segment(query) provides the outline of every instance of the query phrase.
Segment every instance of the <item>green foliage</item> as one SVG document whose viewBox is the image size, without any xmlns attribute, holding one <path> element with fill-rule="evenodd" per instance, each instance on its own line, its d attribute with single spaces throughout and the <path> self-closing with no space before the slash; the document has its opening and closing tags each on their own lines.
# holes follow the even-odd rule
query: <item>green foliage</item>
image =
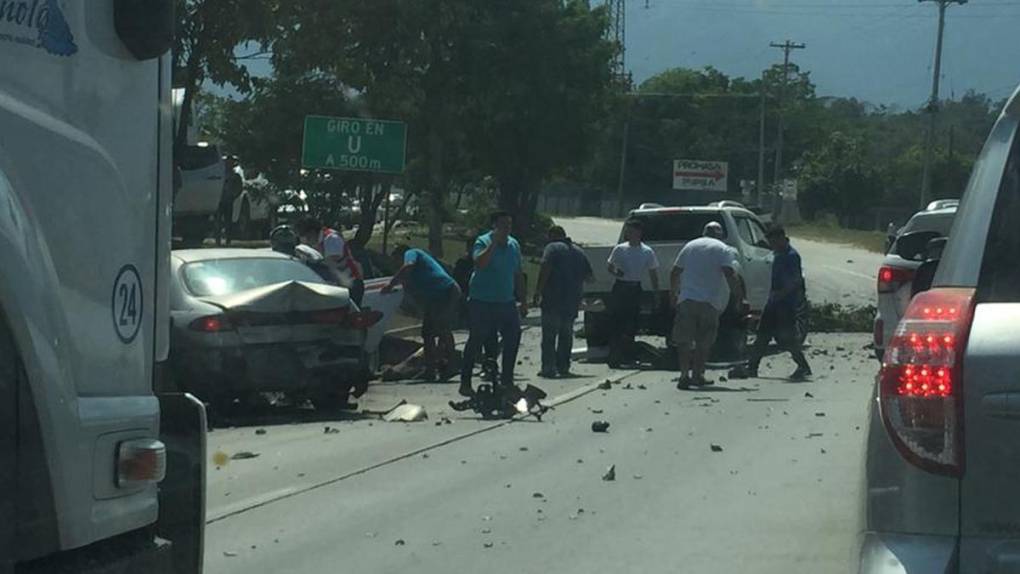
<svg viewBox="0 0 1020 574">
<path fill-rule="evenodd" d="M 811 307 L 810 315 L 810 332 L 872 332 L 873 324 L 876 309 L 874 305 L 856 306 L 847 306 L 831 303 Z"/>
<path fill-rule="evenodd" d="M 837 131 L 832 133 L 819 149 L 806 152 L 799 163 L 798 176 L 800 187 L 800 206 L 804 215 L 811 219 L 826 211 L 840 216 L 853 216 L 864 212 L 879 201 L 882 195 L 882 184 L 879 175 L 868 159 L 865 141 L 859 136 L 849 135 Z"/>
</svg>

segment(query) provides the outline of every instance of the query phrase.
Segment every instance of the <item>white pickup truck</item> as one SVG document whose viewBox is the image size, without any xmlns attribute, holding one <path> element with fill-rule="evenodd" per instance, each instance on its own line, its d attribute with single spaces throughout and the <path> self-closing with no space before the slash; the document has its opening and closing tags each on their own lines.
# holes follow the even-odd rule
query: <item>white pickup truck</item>
<svg viewBox="0 0 1020 574">
<path fill-rule="evenodd" d="M 687 242 L 701 236 L 705 225 L 713 220 L 723 226 L 725 234 L 722 240 L 736 250 L 740 267 L 740 275 L 744 282 L 752 314 L 759 314 L 767 301 L 771 285 L 772 254 L 765 236 L 765 227 L 756 214 L 744 208 L 728 206 L 664 207 L 643 207 L 630 212 L 630 218 L 641 220 L 644 227 L 643 241 L 655 251 L 660 264 L 659 275 L 660 292 L 669 289 L 669 275 L 678 253 Z M 609 240 L 605 246 L 586 246 L 585 250 L 594 271 L 595 280 L 585 285 L 584 302 L 585 329 L 590 357 L 606 354 L 612 326 L 605 306 L 615 278 L 609 273 L 606 262 L 615 243 Z M 651 334 L 667 336 L 672 325 L 671 313 L 664 313 L 661 304 L 662 298 L 659 293 L 652 293 L 649 280 L 645 276 L 640 331 Z M 621 234 L 617 242 L 623 242 L 621 225 Z"/>
</svg>

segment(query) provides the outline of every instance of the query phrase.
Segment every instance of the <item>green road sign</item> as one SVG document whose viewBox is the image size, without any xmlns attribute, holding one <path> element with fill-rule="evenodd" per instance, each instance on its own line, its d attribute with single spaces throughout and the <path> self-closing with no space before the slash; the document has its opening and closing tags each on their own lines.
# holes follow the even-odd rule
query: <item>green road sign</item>
<svg viewBox="0 0 1020 574">
<path fill-rule="evenodd" d="M 402 173 L 405 165 L 406 124 L 400 121 L 320 116 L 310 115 L 305 117 L 303 137 L 302 166 L 309 169 L 328 169 L 390 173 Z"/>
</svg>

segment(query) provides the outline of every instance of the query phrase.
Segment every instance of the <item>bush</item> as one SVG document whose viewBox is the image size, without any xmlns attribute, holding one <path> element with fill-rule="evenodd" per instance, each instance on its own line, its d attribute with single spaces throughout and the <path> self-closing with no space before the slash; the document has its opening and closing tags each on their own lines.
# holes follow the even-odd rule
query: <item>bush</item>
<svg viewBox="0 0 1020 574">
<path fill-rule="evenodd" d="M 846 306 L 834 303 L 829 303 L 812 307 L 810 317 L 810 331 L 815 332 L 872 332 L 876 309 L 874 305 L 858 306 Z"/>
</svg>

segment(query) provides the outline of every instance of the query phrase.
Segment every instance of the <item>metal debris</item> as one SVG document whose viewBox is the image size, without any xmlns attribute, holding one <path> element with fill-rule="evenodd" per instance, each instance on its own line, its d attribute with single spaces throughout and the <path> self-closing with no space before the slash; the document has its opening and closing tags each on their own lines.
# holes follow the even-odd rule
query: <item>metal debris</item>
<svg viewBox="0 0 1020 574">
<path fill-rule="evenodd" d="M 608 379 L 599 384 L 597 388 L 603 390 L 607 390 L 611 389 L 612 384 L 611 383 Z"/>
<path fill-rule="evenodd" d="M 404 539 L 397 539 L 394 544 L 396 545 L 394 546 L 403 546 L 406 544 Z"/>
<path fill-rule="evenodd" d="M 610 423 L 606 421 L 599 420 L 592 422 L 591 427 L 592 432 L 601 433 L 607 432 L 610 425 Z"/>
<path fill-rule="evenodd" d="M 813 394 L 809 392 L 805 392 L 804 395 L 805 398 L 814 398 L 814 396 Z"/>
<path fill-rule="evenodd" d="M 241 451 L 234 454 L 230 457 L 232 460 L 236 460 L 253 459 L 259 457 L 261 453 L 257 453 L 249 451 Z"/>
<path fill-rule="evenodd" d="M 267 433 L 266 429 L 262 428 L 260 428 L 255 430 L 255 434 L 258 435 L 266 435 Z"/>
<path fill-rule="evenodd" d="M 611 465 L 607 470 L 602 477 L 602 481 L 615 481 L 616 477 L 615 465 Z"/>
<path fill-rule="evenodd" d="M 384 415 L 383 418 L 386 422 L 417 422 L 427 420 L 428 416 L 425 408 L 420 405 L 410 404 L 403 404 L 396 407 Z"/>
<path fill-rule="evenodd" d="M 825 417 L 827 413 L 823 412 L 816 412 L 815 415 L 817 417 Z"/>
<path fill-rule="evenodd" d="M 543 499 L 544 497 L 544 495 L 540 492 L 534 492 L 532 495 L 533 498 L 539 499 Z"/>
<path fill-rule="evenodd" d="M 710 447 L 711 451 L 714 452 L 718 453 L 723 451 L 723 447 L 719 445 L 715 444 L 711 444 Z"/>
<path fill-rule="evenodd" d="M 324 434 L 336 434 L 340 432 L 340 430 L 329 426 L 325 426 L 324 429 Z"/>
</svg>

